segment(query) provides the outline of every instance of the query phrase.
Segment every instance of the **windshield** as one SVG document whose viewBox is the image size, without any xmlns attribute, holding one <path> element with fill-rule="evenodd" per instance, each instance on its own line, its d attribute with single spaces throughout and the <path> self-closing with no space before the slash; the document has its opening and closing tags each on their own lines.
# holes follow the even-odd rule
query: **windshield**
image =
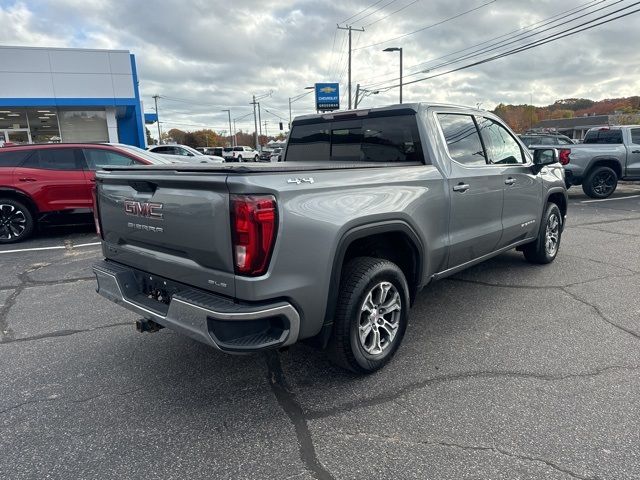
<svg viewBox="0 0 640 480">
<path fill-rule="evenodd" d="M 134 146 L 120 144 L 122 145 L 113 145 L 118 148 L 150 162 L 154 164 L 169 164 L 174 163 L 158 154 L 153 153 Z"/>
<path fill-rule="evenodd" d="M 183 149 L 193 154 L 194 155 L 202 156 L 203 154 L 203 153 L 191 147 L 185 145 L 181 147 L 183 148 Z"/>
</svg>

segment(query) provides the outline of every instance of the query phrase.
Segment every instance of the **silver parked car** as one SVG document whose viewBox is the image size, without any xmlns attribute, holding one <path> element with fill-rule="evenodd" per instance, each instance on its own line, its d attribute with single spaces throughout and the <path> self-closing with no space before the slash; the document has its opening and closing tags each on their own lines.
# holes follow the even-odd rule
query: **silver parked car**
<svg viewBox="0 0 640 480">
<path fill-rule="evenodd" d="M 183 161 L 186 163 L 224 163 L 224 158 L 211 155 L 206 155 L 191 147 L 184 145 L 173 144 L 171 145 L 159 145 L 150 147 L 149 151 L 157 154 L 183 157 Z"/>
</svg>

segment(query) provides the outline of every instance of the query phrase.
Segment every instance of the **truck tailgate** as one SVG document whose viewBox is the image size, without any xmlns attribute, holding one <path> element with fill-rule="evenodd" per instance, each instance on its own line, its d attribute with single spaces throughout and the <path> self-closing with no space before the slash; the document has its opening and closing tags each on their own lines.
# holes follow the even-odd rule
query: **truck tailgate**
<svg viewBox="0 0 640 480">
<path fill-rule="evenodd" d="M 191 175 L 187 172 L 161 171 L 123 171 L 98 172 L 97 177 L 98 212 L 104 241 L 103 246 L 104 254 L 107 259 L 125 264 L 153 275 L 164 276 L 185 284 L 230 296 L 235 295 L 234 274 L 230 225 L 229 198 L 225 173 L 210 174 L 206 176 Z"/>
</svg>

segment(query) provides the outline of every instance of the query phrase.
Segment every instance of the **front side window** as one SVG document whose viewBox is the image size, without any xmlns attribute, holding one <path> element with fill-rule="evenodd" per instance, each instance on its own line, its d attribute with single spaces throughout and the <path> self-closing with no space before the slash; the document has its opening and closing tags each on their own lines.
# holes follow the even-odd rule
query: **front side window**
<svg viewBox="0 0 640 480">
<path fill-rule="evenodd" d="M 490 119 L 484 118 L 480 121 L 479 128 L 486 150 L 489 163 L 494 164 L 523 164 L 525 161 L 522 151 L 518 143 L 510 133 L 500 124 Z"/>
<path fill-rule="evenodd" d="M 460 163 L 466 165 L 486 165 L 486 161 L 483 146 L 474 120 L 471 115 L 457 114 L 438 114 L 437 116 L 443 132 L 451 158 Z"/>
<path fill-rule="evenodd" d="M 135 162 L 127 156 L 104 149 L 84 149 L 84 153 L 88 166 L 90 170 L 96 170 L 103 166 L 129 166 L 134 164 Z"/>
</svg>

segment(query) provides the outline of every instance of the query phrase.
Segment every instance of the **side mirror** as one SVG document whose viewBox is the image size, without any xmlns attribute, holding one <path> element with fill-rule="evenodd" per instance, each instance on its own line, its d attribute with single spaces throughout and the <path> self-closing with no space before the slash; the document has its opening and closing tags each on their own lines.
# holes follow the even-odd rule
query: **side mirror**
<svg viewBox="0 0 640 480">
<path fill-rule="evenodd" d="M 553 164 L 559 162 L 559 155 L 558 150 L 554 148 L 544 147 L 530 147 L 533 151 L 533 164 L 540 167 Z"/>
</svg>

